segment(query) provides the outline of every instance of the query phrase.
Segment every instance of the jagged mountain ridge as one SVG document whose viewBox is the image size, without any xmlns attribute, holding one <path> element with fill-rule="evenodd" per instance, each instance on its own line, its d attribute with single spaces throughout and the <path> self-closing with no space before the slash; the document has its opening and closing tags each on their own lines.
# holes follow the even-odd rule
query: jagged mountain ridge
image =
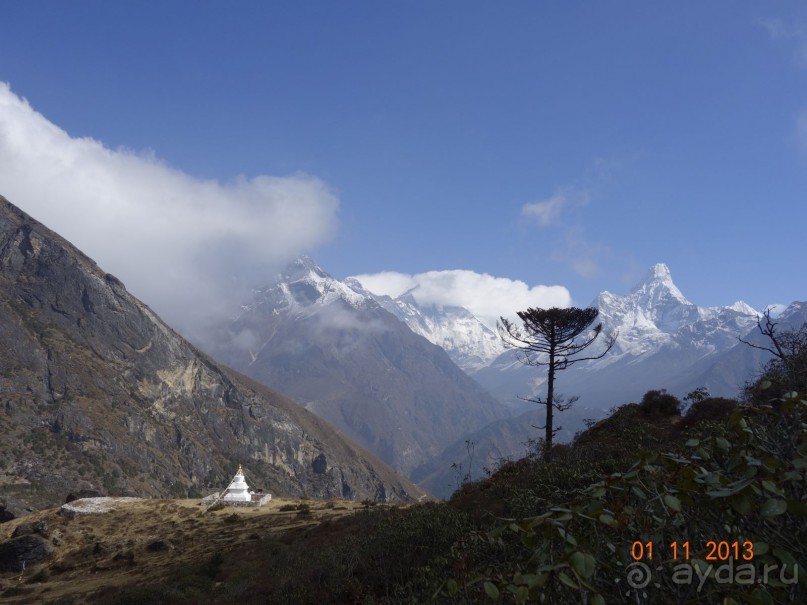
<svg viewBox="0 0 807 605">
<path fill-rule="evenodd" d="M 581 396 L 574 409 L 556 416 L 556 426 L 565 427 L 558 439 L 564 441 L 583 428 L 583 418 L 599 419 L 611 407 L 638 400 L 647 390 L 665 388 L 679 397 L 702 385 L 716 396 L 736 396 L 743 383 L 759 371 L 768 356 L 739 342 L 738 337 L 755 340 L 757 312 L 742 301 L 726 307 L 706 308 L 692 304 L 676 286 L 667 265 L 657 264 L 651 268 L 640 282 L 627 294 L 622 296 L 603 291 L 591 305 L 598 307 L 605 331 L 618 331 L 619 336 L 613 349 L 602 359 L 574 365 L 556 376 L 556 389 L 565 396 Z M 545 395 L 546 371 L 518 362 L 513 351 L 509 351 L 472 375 L 492 393 L 523 414 L 499 420 L 467 437 L 475 443 L 474 477 L 478 477 L 482 466 L 499 457 L 524 455 L 526 441 L 539 435 L 532 425 L 543 425 L 543 411 L 524 403 L 519 398 Z M 465 441 L 456 441 L 439 458 L 421 468 L 412 478 L 438 495 L 444 495 L 454 479 L 450 465 L 467 459 Z M 801 317 L 795 304 L 778 319 L 784 327 L 794 327 Z"/>
<path fill-rule="evenodd" d="M 71 491 L 82 489 L 147 496 L 184 496 L 224 486 L 238 463 L 243 463 L 255 485 L 280 494 L 295 496 L 406 499 L 420 496 L 422 492 L 322 420 L 277 393 L 223 367 L 193 347 L 158 318 L 147 306 L 129 294 L 121 282 L 103 271 L 76 248 L 0 196 L 0 430 L 4 436 L 0 453 L 0 496 L 32 506 L 56 505 Z"/>
<path fill-rule="evenodd" d="M 612 354 L 594 364 L 600 367 L 613 363 L 623 354 L 635 356 L 653 354 L 666 345 L 675 344 L 682 348 L 690 348 L 705 356 L 735 345 L 738 335 L 744 334 L 755 325 L 758 312 L 742 301 L 723 307 L 700 307 L 688 301 L 674 283 L 668 267 L 663 264 L 656 264 L 627 296 L 619 296 L 603 291 L 592 305 L 600 310 L 600 319 L 606 329 L 618 331 L 620 335 Z"/>
<path fill-rule="evenodd" d="M 611 366 L 630 366 L 628 385 L 645 375 L 646 379 L 638 380 L 642 384 L 650 384 L 649 379 L 664 382 L 674 373 L 683 372 L 700 360 L 727 350 L 737 343 L 737 336 L 744 334 L 754 326 L 758 312 L 744 302 L 722 307 L 700 307 L 690 302 L 674 283 L 668 266 L 660 263 L 651 268 L 639 283 L 627 294 L 622 296 L 603 291 L 592 303 L 600 312 L 600 318 L 606 330 L 619 332 L 619 337 L 612 352 L 600 360 L 575 368 L 572 372 L 586 372 L 589 377 Z M 515 357 L 512 351 L 505 351 L 497 335 L 461 307 L 431 307 L 419 305 L 410 292 L 395 299 L 373 295 L 379 303 L 407 324 L 410 328 L 446 350 L 458 364 L 501 400 L 507 402 L 515 409 L 524 409 L 516 395 L 531 396 L 540 389 L 544 379 L 533 369 L 525 367 Z M 593 407 L 609 407 L 611 403 L 593 402 Z M 621 395 L 619 389 L 611 389 L 608 397 Z M 726 394 L 726 389 L 719 389 L 720 394 Z"/>
<path fill-rule="evenodd" d="M 412 291 L 407 292 L 396 298 L 374 294 L 364 289 L 356 279 L 348 278 L 344 281 L 355 290 L 373 298 L 384 308 L 406 324 L 412 331 L 444 349 L 455 363 L 469 374 L 489 364 L 505 350 L 498 335 L 484 324 L 467 309 L 460 306 L 450 306 L 426 305 L 418 303 Z"/>
<path fill-rule="evenodd" d="M 671 392 L 684 392 L 694 384 L 705 387 L 712 393 L 730 393 L 743 386 L 747 381 L 752 381 L 758 377 L 767 361 L 772 360 L 772 355 L 764 350 L 738 342 L 735 346 L 710 357 L 704 365 L 692 376 L 683 376 L 671 385 Z M 796 301 L 787 306 L 774 320 L 777 332 L 797 331 L 807 323 L 807 302 Z M 760 347 L 772 347 L 770 342 L 755 326 L 741 339 Z"/>
<path fill-rule="evenodd" d="M 620 332 L 620 337 L 613 353 L 596 364 L 599 369 L 615 362 L 623 355 L 638 356 L 656 352 L 661 347 L 677 343 L 685 348 L 694 348 L 707 355 L 733 345 L 736 341 L 736 334 L 743 333 L 752 325 L 758 312 L 742 301 L 726 307 L 700 307 L 689 302 L 674 283 L 668 267 L 660 263 L 652 267 L 630 294 L 621 296 L 605 291 L 591 304 L 601 310 L 600 318 L 607 329 Z M 518 364 L 506 350 L 497 334 L 462 307 L 418 304 L 412 290 L 396 298 L 369 293 L 356 279 L 349 278 L 344 282 L 355 291 L 372 297 L 383 307 L 409 326 L 412 330 L 445 349 L 457 364 L 472 376 L 490 365 L 501 369 Z"/>
<path fill-rule="evenodd" d="M 757 312 L 745 303 L 737 302 L 730 306 L 709 308 L 697 306 L 688 301 L 674 283 L 667 265 L 656 264 L 631 292 L 623 296 L 602 292 L 591 305 L 597 307 L 605 330 L 618 332 L 619 336 L 612 350 L 601 359 L 573 366 L 559 375 L 558 384 L 563 393 L 581 396 L 581 404 L 595 408 L 606 409 L 616 404 L 638 400 L 645 391 L 654 388 L 669 388 L 678 383 L 681 376 L 694 375 L 694 369 L 703 364 L 711 357 L 731 348 L 756 325 Z M 473 374 L 480 383 L 502 399 L 513 398 L 517 395 L 532 395 L 540 393 L 545 378 L 533 368 L 523 366 L 516 361 L 512 351 L 508 351 L 495 360 L 491 365 Z M 721 392 L 715 395 L 737 394 Z"/>
<path fill-rule="evenodd" d="M 334 279 L 308 257 L 300 257 L 266 287 L 255 290 L 253 299 L 232 323 L 221 326 L 210 352 L 217 358 L 261 382 L 290 395 L 301 404 L 342 429 L 400 472 L 408 473 L 437 454 L 451 442 L 507 413 L 505 408 L 453 363 L 445 351 L 412 331 L 355 282 Z"/>
</svg>

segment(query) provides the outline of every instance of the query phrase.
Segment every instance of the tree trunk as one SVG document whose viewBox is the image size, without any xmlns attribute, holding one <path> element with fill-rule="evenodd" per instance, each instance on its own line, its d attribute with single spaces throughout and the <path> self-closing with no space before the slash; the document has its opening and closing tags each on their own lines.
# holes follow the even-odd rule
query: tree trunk
<svg viewBox="0 0 807 605">
<path fill-rule="evenodd" d="M 548 373 L 546 411 L 545 434 L 545 442 L 543 456 L 545 462 L 550 462 L 551 458 L 551 452 L 553 436 L 553 414 L 554 408 L 553 404 L 554 392 L 555 364 L 555 354 L 554 347 L 550 347 Z"/>
</svg>

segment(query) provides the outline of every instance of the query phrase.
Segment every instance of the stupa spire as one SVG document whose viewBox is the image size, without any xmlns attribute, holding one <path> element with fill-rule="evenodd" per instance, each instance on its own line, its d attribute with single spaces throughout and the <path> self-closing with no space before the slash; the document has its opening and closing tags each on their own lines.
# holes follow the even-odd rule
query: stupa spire
<svg viewBox="0 0 807 605">
<path fill-rule="evenodd" d="M 244 477 L 242 466 L 239 464 L 238 470 L 227 488 L 223 497 L 223 502 L 250 502 L 252 498 L 251 493 Z"/>
<path fill-rule="evenodd" d="M 222 493 L 211 496 L 212 500 L 208 502 L 208 510 L 219 503 L 225 506 L 261 506 L 265 503 L 271 500 L 271 494 L 264 493 L 262 489 L 257 490 L 257 493 L 251 490 L 246 482 L 242 466 L 240 463 L 236 472 L 226 489 Z M 205 503 L 206 499 L 201 502 Z"/>
</svg>

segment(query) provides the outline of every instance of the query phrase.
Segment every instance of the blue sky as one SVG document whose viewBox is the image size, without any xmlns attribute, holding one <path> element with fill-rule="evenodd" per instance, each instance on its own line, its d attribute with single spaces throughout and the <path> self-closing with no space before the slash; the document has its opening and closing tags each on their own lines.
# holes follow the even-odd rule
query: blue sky
<svg viewBox="0 0 807 605">
<path fill-rule="evenodd" d="M 184 184 L 164 204 L 205 184 L 210 195 L 202 210 L 181 204 L 171 211 L 176 231 L 200 230 L 187 236 L 187 258 L 236 258 L 238 249 L 252 255 L 251 280 L 286 252 L 309 251 L 334 275 L 462 269 L 537 285 L 565 285 L 575 304 L 586 305 L 603 289 L 622 294 L 654 263 L 665 262 L 684 295 L 700 305 L 722 305 L 741 299 L 756 307 L 807 298 L 804 236 L 807 217 L 807 8 L 802 2 L 338 2 L 281 3 L 271 2 L 31 2 L 2 5 L 4 33 L 0 40 L 0 81 L 8 83 L 6 110 L 24 99 L 31 111 L 64 132 L 64 154 L 88 138 L 121 159 L 116 168 L 79 159 L 71 165 L 88 179 L 53 173 L 47 187 L 30 176 L 53 160 L 31 154 L 29 167 L 0 168 L 0 192 L 86 250 L 98 263 L 121 272 L 132 290 L 152 303 L 145 282 L 118 252 L 92 234 L 75 188 L 91 191 L 119 178 L 124 192 L 140 168 L 128 168 L 133 161 L 150 162 Z M 227 239 L 205 249 L 214 223 L 290 194 L 305 213 L 261 212 L 233 226 Z M 148 246 L 166 233 L 145 228 L 125 244 Z M 14 124 L 35 118 L 24 112 L 7 119 L 0 140 Z M 181 218 L 196 211 L 209 213 L 207 222 Z M 115 214 L 114 187 L 101 194 Z M 279 242 L 275 248 L 259 241 L 263 233 Z M 7 145 L 6 158 L 26 155 Z M 277 177 L 272 193 L 263 176 Z M 20 129 L 20 142 L 36 130 Z"/>
</svg>

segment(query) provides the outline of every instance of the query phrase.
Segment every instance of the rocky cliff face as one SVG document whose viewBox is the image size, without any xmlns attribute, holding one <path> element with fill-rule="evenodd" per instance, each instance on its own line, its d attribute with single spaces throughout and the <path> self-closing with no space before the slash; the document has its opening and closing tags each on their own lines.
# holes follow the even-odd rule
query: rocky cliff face
<svg viewBox="0 0 807 605">
<path fill-rule="evenodd" d="M 93 489 L 106 493 L 152 496 L 186 496 L 225 486 L 238 464 L 242 462 L 253 485 L 281 495 L 389 499 L 419 497 L 420 491 L 323 421 L 273 391 L 216 364 L 168 327 L 145 305 L 127 293 L 125 286 L 66 241 L 0 197 L 0 435 L 0 498 L 36 506 L 61 502 L 70 490 Z"/>
</svg>

